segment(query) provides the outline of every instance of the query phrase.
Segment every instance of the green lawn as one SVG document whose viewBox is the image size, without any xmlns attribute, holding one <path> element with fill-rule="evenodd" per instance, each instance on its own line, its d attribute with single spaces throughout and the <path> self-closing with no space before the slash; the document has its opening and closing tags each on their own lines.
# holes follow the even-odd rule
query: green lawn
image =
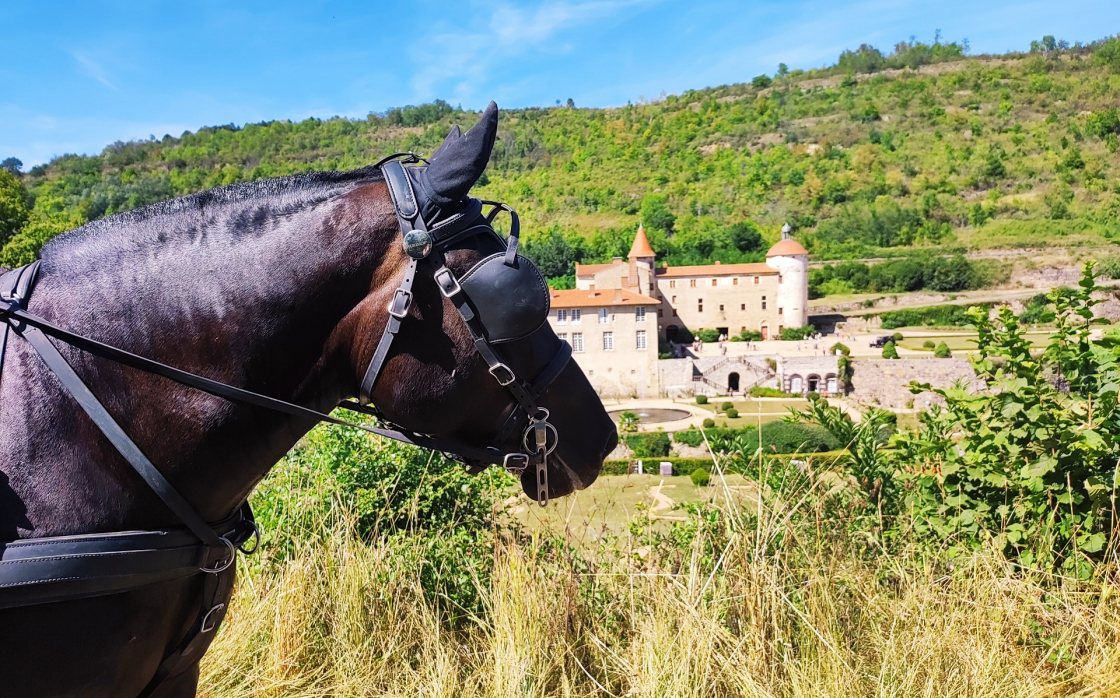
<svg viewBox="0 0 1120 698">
<path fill-rule="evenodd" d="M 760 423 L 765 424 L 783 419 L 789 414 L 789 408 L 803 409 L 807 406 L 808 402 L 802 399 L 730 400 L 740 415 L 734 419 L 729 419 L 717 410 L 724 403 L 730 401 L 723 398 L 710 398 L 708 403 L 700 406 L 714 413 L 713 417 L 718 427 L 740 428 L 750 426 L 756 426 Z"/>
<path fill-rule="evenodd" d="M 706 488 L 697 488 L 687 476 L 662 477 L 655 475 L 627 475 L 623 476 L 602 476 L 588 488 L 571 496 L 552 501 L 543 509 L 521 496 L 512 510 L 514 517 L 532 529 L 549 528 L 558 533 L 567 533 L 575 544 L 589 543 L 605 535 L 625 535 L 630 520 L 637 515 L 652 517 L 653 525 L 661 526 L 682 515 L 669 508 L 652 509 L 657 505 L 666 506 L 665 500 L 656 501 L 650 492 L 661 485 L 660 493 L 674 503 L 693 503 L 706 499 L 726 502 L 728 497 L 747 500 L 756 495 L 753 482 L 739 475 L 726 475 L 727 488 L 713 475 L 712 483 Z"/>
<path fill-rule="evenodd" d="M 923 351 L 927 351 L 932 354 L 933 350 L 923 347 L 924 341 L 932 341 L 935 345 L 945 342 L 953 352 L 960 351 L 964 352 L 975 351 L 977 334 L 973 332 L 957 333 L 933 336 L 907 336 L 907 329 L 917 332 L 923 328 L 904 328 L 899 330 L 905 337 L 901 343 L 902 348 Z M 1049 341 L 1050 332 L 1028 332 L 1025 337 L 1031 341 L 1032 347 L 1038 349 L 1045 348 Z"/>
</svg>

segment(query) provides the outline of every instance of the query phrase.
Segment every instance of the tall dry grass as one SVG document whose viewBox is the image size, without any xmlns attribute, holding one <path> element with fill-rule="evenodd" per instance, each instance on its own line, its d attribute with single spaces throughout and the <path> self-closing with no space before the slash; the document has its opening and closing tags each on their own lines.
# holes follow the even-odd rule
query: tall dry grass
<svg viewBox="0 0 1120 698">
<path fill-rule="evenodd" d="M 496 535 L 490 574 L 477 576 L 482 609 L 452 624 L 448 601 L 424 592 L 420 571 L 423 533 L 360 539 L 343 517 L 283 559 L 244 567 L 234 606 L 204 664 L 200 695 L 219 697 L 328 696 L 647 696 L 651 698 L 729 696 L 1120 696 L 1120 599 L 1115 581 L 1076 583 L 1021 572 L 990 550 L 950 564 L 915 549 L 888 555 L 860 544 L 859 535 L 839 533 L 836 521 L 820 520 L 795 528 L 789 515 L 764 511 L 758 516 L 725 510 L 716 518 L 697 513 L 691 536 L 630 551 L 625 540 L 579 551 L 542 538 Z"/>
</svg>

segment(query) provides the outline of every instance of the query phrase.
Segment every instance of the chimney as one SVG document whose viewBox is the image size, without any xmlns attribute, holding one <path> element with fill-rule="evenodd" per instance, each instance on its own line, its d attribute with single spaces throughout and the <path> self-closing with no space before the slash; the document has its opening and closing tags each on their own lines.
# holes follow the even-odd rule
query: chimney
<svg viewBox="0 0 1120 698">
<path fill-rule="evenodd" d="M 629 260 L 629 275 L 627 287 L 633 289 L 637 289 L 639 284 L 637 263 L 637 259 L 632 256 Z"/>
</svg>

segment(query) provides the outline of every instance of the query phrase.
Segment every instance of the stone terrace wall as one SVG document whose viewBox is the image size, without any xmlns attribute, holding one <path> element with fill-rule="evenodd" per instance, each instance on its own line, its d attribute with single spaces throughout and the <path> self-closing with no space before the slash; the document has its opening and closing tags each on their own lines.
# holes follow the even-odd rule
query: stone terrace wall
<svg viewBox="0 0 1120 698">
<path fill-rule="evenodd" d="M 966 379 L 976 391 L 982 389 L 984 384 L 977 379 L 967 359 L 963 358 L 919 358 L 915 359 L 853 359 L 852 364 L 853 372 L 851 397 L 859 403 L 899 409 L 907 407 L 907 403 L 911 401 L 914 408 L 925 408 L 929 404 L 941 401 L 941 398 L 931 393 L 912 394 L 907 386 L 912 381 L 927 383 L 936 388 L 951 387 L 957 380 Z"/>
</svg>

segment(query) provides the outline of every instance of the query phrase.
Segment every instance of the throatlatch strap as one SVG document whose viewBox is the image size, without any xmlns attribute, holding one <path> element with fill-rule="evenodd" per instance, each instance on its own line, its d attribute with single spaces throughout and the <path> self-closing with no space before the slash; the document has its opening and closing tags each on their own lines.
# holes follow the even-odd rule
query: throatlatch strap
<svg viewBox="0 0 1120 698">
<path fill-rule="evenodd" d="M 12 328 L 16 333 L 28 341 L 61 383 L 114 446 L 176 516 L 206 545 L 213 548 L 223 548 L 226 544 L 197 513 L 194 509 L 158 470 L 116 422 L 54 346 L 38 328 L 30 326 Z"/>
<path fill-rule="evenodd" d="M 372 390 L 381 372 L 394 338 L 400 328 L 402 320 L 407 316 L 412 300 L 412 288 L 418 266 L 417 260 L 412 259 L 406 269 L 404 278 L 400 286 L 395 292 L 388 310 L 389 316 L 387 323 L 361 384 L 359 395 L 359 404 L 365 406 L 370 403 Z"/>
</svg>

